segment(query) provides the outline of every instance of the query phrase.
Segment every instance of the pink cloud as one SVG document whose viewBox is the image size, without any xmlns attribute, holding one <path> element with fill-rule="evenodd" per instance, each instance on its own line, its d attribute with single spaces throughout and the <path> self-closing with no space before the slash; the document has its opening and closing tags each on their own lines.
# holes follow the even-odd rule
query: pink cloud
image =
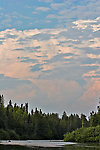
<svg viewBox="0 0 100 150">
<path fill-rule="evenodd" d="M 84 93 L 81 97 L 80 100 L 84 102 L 85 105 L 90 105 L 94 106 L 92 105 L 96 106 L 96 104 L 99 100 L 100 94 L 100 80 L 95 79 L 91 79 L 91 83 L 90 81 L 89 84 L 88 84 Z"/>
</svg>

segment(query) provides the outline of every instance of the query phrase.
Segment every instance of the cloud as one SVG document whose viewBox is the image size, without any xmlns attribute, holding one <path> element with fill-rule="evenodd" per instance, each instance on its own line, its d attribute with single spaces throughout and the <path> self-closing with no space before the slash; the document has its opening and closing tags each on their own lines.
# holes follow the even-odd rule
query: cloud
<svg viewBox="0 0 100 150">
<path fill-rule="evenodd" d="M 48 18 L 49 16 L 52 20 L 52 18 L 56 18 L 56 22 L 60 24 L 61 26 L 61 24 L 65 25 L 66 23 L 66 25 L 70 22 L 74 20 L 76 21 L 79 20 L 89 20 L 87 21 L 91 20 L 90 21 L 99 16 L 99 11 L 100 7 L 99 9 L 100 4 L 99 0 L 95 1 L 94 0 L 92 1 L 89 0 L 88 3 L 86 1 L 82 2 L 80 1 L 76 1 L 76 6 L 74 2 L 75 1 L 64 1 L 60 4 L 61 3 L 52 3 L 52 6 L 54 6 L 54 9 L 57 9 L 53 15 L 53 13 L 49 14 Z M 84 27 L 83 26 L 83 25 L 79 27 L 84 28 L 85 28 L 88 27 L 84 24 Z M 57 4 L 58 7 L 56 7 Z M 58 9 L 56 8 L 60 8 Z"/>
<path fill-rule="evenodd" d="M 93 38 L 95 39 L 91 39 L 89 42 L 93 41 L 93 43 L 89 44 L 89 47 L 94 48 L 100 48 L 100 43 L 99 45 L 100 41 L 100 38 Z"/>
<path fill-rule="evenodd" d="M 94 64 L 83 64 L 80 66 L 90 66 L 88 67 L 95 66 L 100 67 L 100 64 L 96 64 L 98 63 Z"/>
<path fill-rule="evenodd" d="M 34 72 L 39 71 L 43 69 L 44 68 L 40 66 L 42 66 L 42 64 L 37 64 L 33 66 L 30 66 L 32 72 Z"/>
<path fill-rule="evenodd" d="M 39 88 L 42 93 L 45 93 L 43 94 L 47 96 L 42 100 L 43 106 L 46 110 L 46 112 L 51 111 L 55 112 L 56 110 L 56 112 L 60 111 L 62 114 L 62 110 L 64 110 L 70 113 L 71 111 L 72 105 L 74 108 L 74 104 L 75 106 L 77 105 L 77 101 L 78 95 L 79 97 L 82 93 L 82 89 L 77 82 L 73 81 L 68 81 L 61 79 L 63 80 L 36 80 L 35 83 Z M 77 110 L 72 111 L 75 112 L 77 112 Z"/>
<path fill-rule="evenodd" d="M 98 70 L 93 70 L 86 73 L 84 73 L 83 77 L 87 78 L 91 78 L 94 79 L 92 78 L 100 79 L 100 69 L 97 69 Z M 100 66 L 98 67 L 100 68 Z"/>
<path fill-rule="evenodd" d="M 36 10 L 41 11 L 45 11 L 43 12 L 50 10 L 50 8 L 46 7 L 37 7 Z"/>
<path fill-rule="evenodd" d="M 52 3 L 51 6 L 51 8 L 56 9 L 54 10 L 59 9 L 64 6 L 64 3 Z"/>
<path fill-rule="evenodd" d="M 100 80 L 96 79 L 98 80 L 94 79 L 91 79 L 88 83 L 86 87 L 85 86 L 85 90 L 81 97 L 80 96 L 79 103 L 80 107 L 79 110 L 81 107 L 81 113 L 83 111 L 84 113 L 84 109 L 87 113 L 89 117 L 89 114 L 90 116 L 89 112 L 93 110 L 96 111 L 97 111 L 97 108 L 96 108 L 98 104 L 100 95 L 100 91 L 99 93 L 100 89 Z M 87 111 L 88 109 L 88 112 Z"/>
<path fill-rule="evenodd" d="M 58 18 L 58 16 L 53 14 L 49 14 L 47 17 L 47 18 L 51 18 L 52 19 L 53 18 L 54 19 Z"/>
<path fill-rule="evenodd" d="M 40 2 L 44 2 L 49 3 L 54 1 L 52 0 L 37 0 Z"/>
<path fill-rule="evenodd" d="M 28 57 L 17 57 L 17 58 L 20 62 L 27 63 L 31 63 L 29 62 L 33 63 L 37 63 L 39 61 L 36 59 L 31 59 Z"/>
<path fill-rule="evenodd" d="M 30 111 L 32 108 L 38 107 L 45 111 L 46 112 L 58 112 L 62 113 L 63 110 L 67 111 L 69 113 L 74 113 L 78 111 L 74 109 L 75 110 L 71 111 L 71 108 L 77 105 L 77 98 L 81 96 L 82 92 L 82 89 L 78 83 L 74 81 L 59 80 L 43 80 L 37 79 L 39 80 L 33 80 L 33 81 L 28 83 L 23 81 L 23 84 L 17 82 L 16 88 L 9 88 L 5 90 L 4 88 L 3 93 L 4 95 L 5 93 L 5 101 L 6 105 L 8 101 L 10 99 L 14 100 L 13 101 L 14 104 L 17 101 L 18 104 L 27 102 L 29 103 L 29 107 Z M 2 92 L 1 88 L 0 91 L 1 92 Z"/>
<path fill-rule="evenodd" d="M 14 10 L 15 5 L 13 1 L 12 4 L 12 11 L 3 11 L 6 9 L 5 6 L 2 6 L 4 10 L 1 10 L 3 14 L 1 20 L 0 19 L 1 25 L 1 30 L 7 28 L 14 28 L 23 30 L 28 28 L 28 29 L 33 27 L 38 28 L 45 27 L 46 28 L 50 27 L 51 28 L 59 26 L 61 26 L 65 27 L 69 22 L 79 20 L 87 20 L 85 19 L 92 20 L 99 16 L 99 12 L 100 8 L 99 9 L 100 4 L 99 0 L 85 1 L 84 2 L 78 1 L 72 1 L 66 0 L 68 1 L 62 0 L 64 1 L 45 0 L 41 0 L 36 3 L 34 1 L 27 3 L 26 1 L 23 6 L 22 3 L 23 2 L 17 2 L 17 8 L 19 8 L 23 10 L 23 12 L 20 12 L 19 9 Z M 6 19 L 11 19 L 10 22 L 8 21 L 8 23 L 3 23 Z M 43 13 L 41 14 L 37 12 L 42 12 L 40 11 L 48 12 L 47 13 Z M 98 27 L 96 27 L 96 30 L 93 26 L 94 31 L 97 30 Z M 29 9 L 26 8 L 26 6 L 29 6 Z M 46 18 L 48 17 L 46 16 L 50 17 L 51 14 L 51 18 Z M 54 18 L 54 19 L 52 18 L 53 16 Z M 35 10 L 38 9 L 40 10 Z M 33 15 L 32 13 L 33 10 Z M 27 15 L 26 13 L 27 11 Z M 98 18 L 97 20 L 99 20 Z"/>
<path fill-rule="evenodd" d="M 89 20 L 79 20 L 72 23 L 76 25 L 72 27 L 75 28 L 77 28 L 79 30 L 80 29 L 85 30 L 83 29 L 89 28 L 93 30 L 93 32 L 99 31 L 100 29 L 100 24 L 96 24 L 99 23 L 100 23 L 100 17 L 95 18 L 97 19 L 92 20 L 88 19 Z"/>
<path fill-rule="evenodd" d="M 100 2 L 99 0 L 85 1 L 75 1 L 65 0 L 61 1 L 49 0 L 38 0 L 38 3 L 32 2 L 33 5 L 27 10 L 26 6 L 26 1 L 24 6 L 19 6 L 20 11 L 22 7 L 23 16 L 17 8 L 15 13 L 12 8 L 8 14 L 2 10 L 1 20 L 0 43 L 0 75 L 0 84 L 0 92 L 5 93 L 7 99 L 9 98 L 14 99 L 14 102 L 23 103 L 26 101 L 30 103 L 30 109 L 36 107 L 42 108 L 46 112 L 56 111 L 61 113 L 64 109 L 65 110 L 70 113 L 74 112 L 87 112 L 92 109 L 95 105 L 96 99 L 99 95 L 100 87 L 99 89 L 100 77 L 100 37 L 99 39 L 100 21 L 99 12 Z M 6 24 L 2 24 L 6 21 Z M 32 13 L 33 9 L 35 12 Z M 17 2 L 20 4 L 22 2 Z"/>
<path fill-rule="evenodd" d="M 100 59 L 100 55 L 91 54 L 87 54 L 88 57 L 92 59 Z"/>
<path fill-rule="evenodd" d="M 19 105 L 21 105 L 21 103 L 24 104 L 27 102 L 29 103 L 29 110 L 30 112 L 32 108 L 33 110 L 33 103 L 31 108 L 31 103 L 32 99 L 34 99 L 37 93 L 36 94 L 36 90 L 34 86 L 35 85 L 27 84 L 23 83 L 22 85 L 18 84 L 20 85 L 16 86 L 16 89 L 14 85 L 14 88 L 11 88 L 0 90 L 0 93 L 3 93 L 4 97 L 5 105 L 7 105 L 9 100 L 11 99 L 14 105 L 14 103 L 17 103 Z M 30 100 L 31 98 L 31 102 Z"/>
<path fill-rule="evenodd" d="M 99 31 L 100 29 L 100 24 L 96 25 L 91 25 L 92 28 L 94 32 Z"/>
<path fill-rule="evenodd" d="M 24 84 L 25 84 L 28 85 L 26 84 L 30 85 L 30 81 L 24 80 L 20 80 L 16 78 L 13 78 L 7 77 L 2 74 L 0 74 L 0 92 L 2 90 L 6 90 L 15 88 L 23 85 Z"/>
<path fill-rule="evenodd" d="M 100 39 L 96 37 L 92 38 L 88 36 L 87 35 L 85 36 L 85 35 L 80 38 L 80 31 L 77 35 L 77 37 L 72 36 L 71 38 L 70 36 L 70 32 L 74 33 L 76 36 L 77 29 L 73 29 L 71 25 L 70 27 L 66 28 L 46 29 L 40 29 L 22 30 L 24 31 L 13 29 L 8 29 L 0 32 L 1 43 L 0 48 L 1 49 L 0 54 L 0 60 L 1 64 L 0 67 L 1 73 L 7 75 L 5 76 L 13 77 L 17 77 L 17 78 L 30 80 L 33 78 L 37 78 L 46 77 L 46 75 L 52 74 L 56 71 L 61 68 L 63 68 L 62 72 L 67 69 L 70 68 L 69 72 L 71 74 L 74 69 L 75 66 L 77 71 L 78 69 L 79 71 L 78 67 L 83 65 L 81 64 L 84 59 L 88 62 L 88 58 L 96 59 L 100 57 L 99 56 L 95 51 L 95 53 L 89 53 L 87 48 L 98 48 Z M 92 34 L 92 32 L 88 33 L 89 34 L 93 35 Z M 85 69 L 89 72 L 91 70 Z M 79 76 L 78 74 L 76 78 L 80 77 Z M 87 36 L 87 40 L 84 39 Z M 68 77 L 73 75 L 66 75 L 68 76 Z M 97 62 L 95 63 L 100 63 L 96 60 Z M 19 73 L 22 72 L 21 74 Z"/>
</svg>

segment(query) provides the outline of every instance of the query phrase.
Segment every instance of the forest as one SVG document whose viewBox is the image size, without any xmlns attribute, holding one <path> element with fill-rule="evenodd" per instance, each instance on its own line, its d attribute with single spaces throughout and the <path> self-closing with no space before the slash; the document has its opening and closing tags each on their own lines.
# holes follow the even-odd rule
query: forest
<svg viewBox="0 0 100 150">
<path fill-rule="evenodd" d="M 96 113 L 92 111 L 90 114 L 89 120 L 83 113 L 79 118 L 79 115 L 77 114 L 72 114 L 68 116 L 66 112 L 64 111 L 61 118 L 57 113 L 43 113 L 41 109 L 39 110 L 36 108 L 31 110 L 31 112 L 28 111 L 28 107 L 29 107 L 28 103 L 22 104 L 19 106 L 15 103 L 14 105 L 10 99 L 7 106 L 4 105 L 4 96 L 2 95 L 0 95 L 0 140 L 10 140 L 8 139 L 16 140 L 37 139 L 62 139 L 64 138 L 64 134 L 67 133 L 74 131 L 77 129 L 81 128 L 94 127 L 100 125 L 100 108 L 98 105 L 98 112 Z"/>
</svg>

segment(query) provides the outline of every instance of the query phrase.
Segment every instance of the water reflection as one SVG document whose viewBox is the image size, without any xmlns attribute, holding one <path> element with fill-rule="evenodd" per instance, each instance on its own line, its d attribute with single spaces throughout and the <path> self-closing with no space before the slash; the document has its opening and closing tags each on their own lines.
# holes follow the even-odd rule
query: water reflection
<svg viewBox="0 0 100 150">
<path fill-rule="evenodd" d="M 17 146 L 5 145 L 0 145 L 0 150 L 32 150 L 32 148 L 28 148 L 23 146 Z"/>
<path fill-rule="evenodd" d="M 61 148 L 62 147 L 58 148 L 49 148 L 35 147 L 29 147 L 19 146 L 5 145 L 0 145 L 0 150 L 99 150 L 100 149 L 100 145 L 84 145 L 80 144 L 82 145 L 68 145 Z"/>
<path fill-rule="evenodd" d="M 100 148 L 100 146 L 98 145 L 87 145 L 83 144 L 83 146 L 81 143 L 81 145 L 67 146 L 65 146 L 63 150 L 99 150 Z"/>
</svg>

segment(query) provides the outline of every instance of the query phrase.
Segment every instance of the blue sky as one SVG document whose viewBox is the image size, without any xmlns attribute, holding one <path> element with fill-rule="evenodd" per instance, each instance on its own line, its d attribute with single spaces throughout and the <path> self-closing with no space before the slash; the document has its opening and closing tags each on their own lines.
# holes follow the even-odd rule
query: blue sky
<svg viewBox="0 0 100 150">
<path fill-rule="evenodd" d="M 98 0 L 53 0 L 22 0 L 18 1 L 14 0 L 0 0 L 0 93 L 5 95 L 5 104 L 7 104 L 8 100 L 11 99 L 18 104 L 28 102 L 30 105 L 30 109 L 37 107 L 42 109 L 45 112 L 57 112 L 61 114 L 65 110 L 68 114 L 72 113 L 76 113 L 80 114 L 81 112 L 89 115 L 89 111 L 96 110 L 96 105 L 98 104 L 98 100 L 100 96 L 100 17 L 99 13 L 100 9 L 100 1 Z"/>
</svg>

